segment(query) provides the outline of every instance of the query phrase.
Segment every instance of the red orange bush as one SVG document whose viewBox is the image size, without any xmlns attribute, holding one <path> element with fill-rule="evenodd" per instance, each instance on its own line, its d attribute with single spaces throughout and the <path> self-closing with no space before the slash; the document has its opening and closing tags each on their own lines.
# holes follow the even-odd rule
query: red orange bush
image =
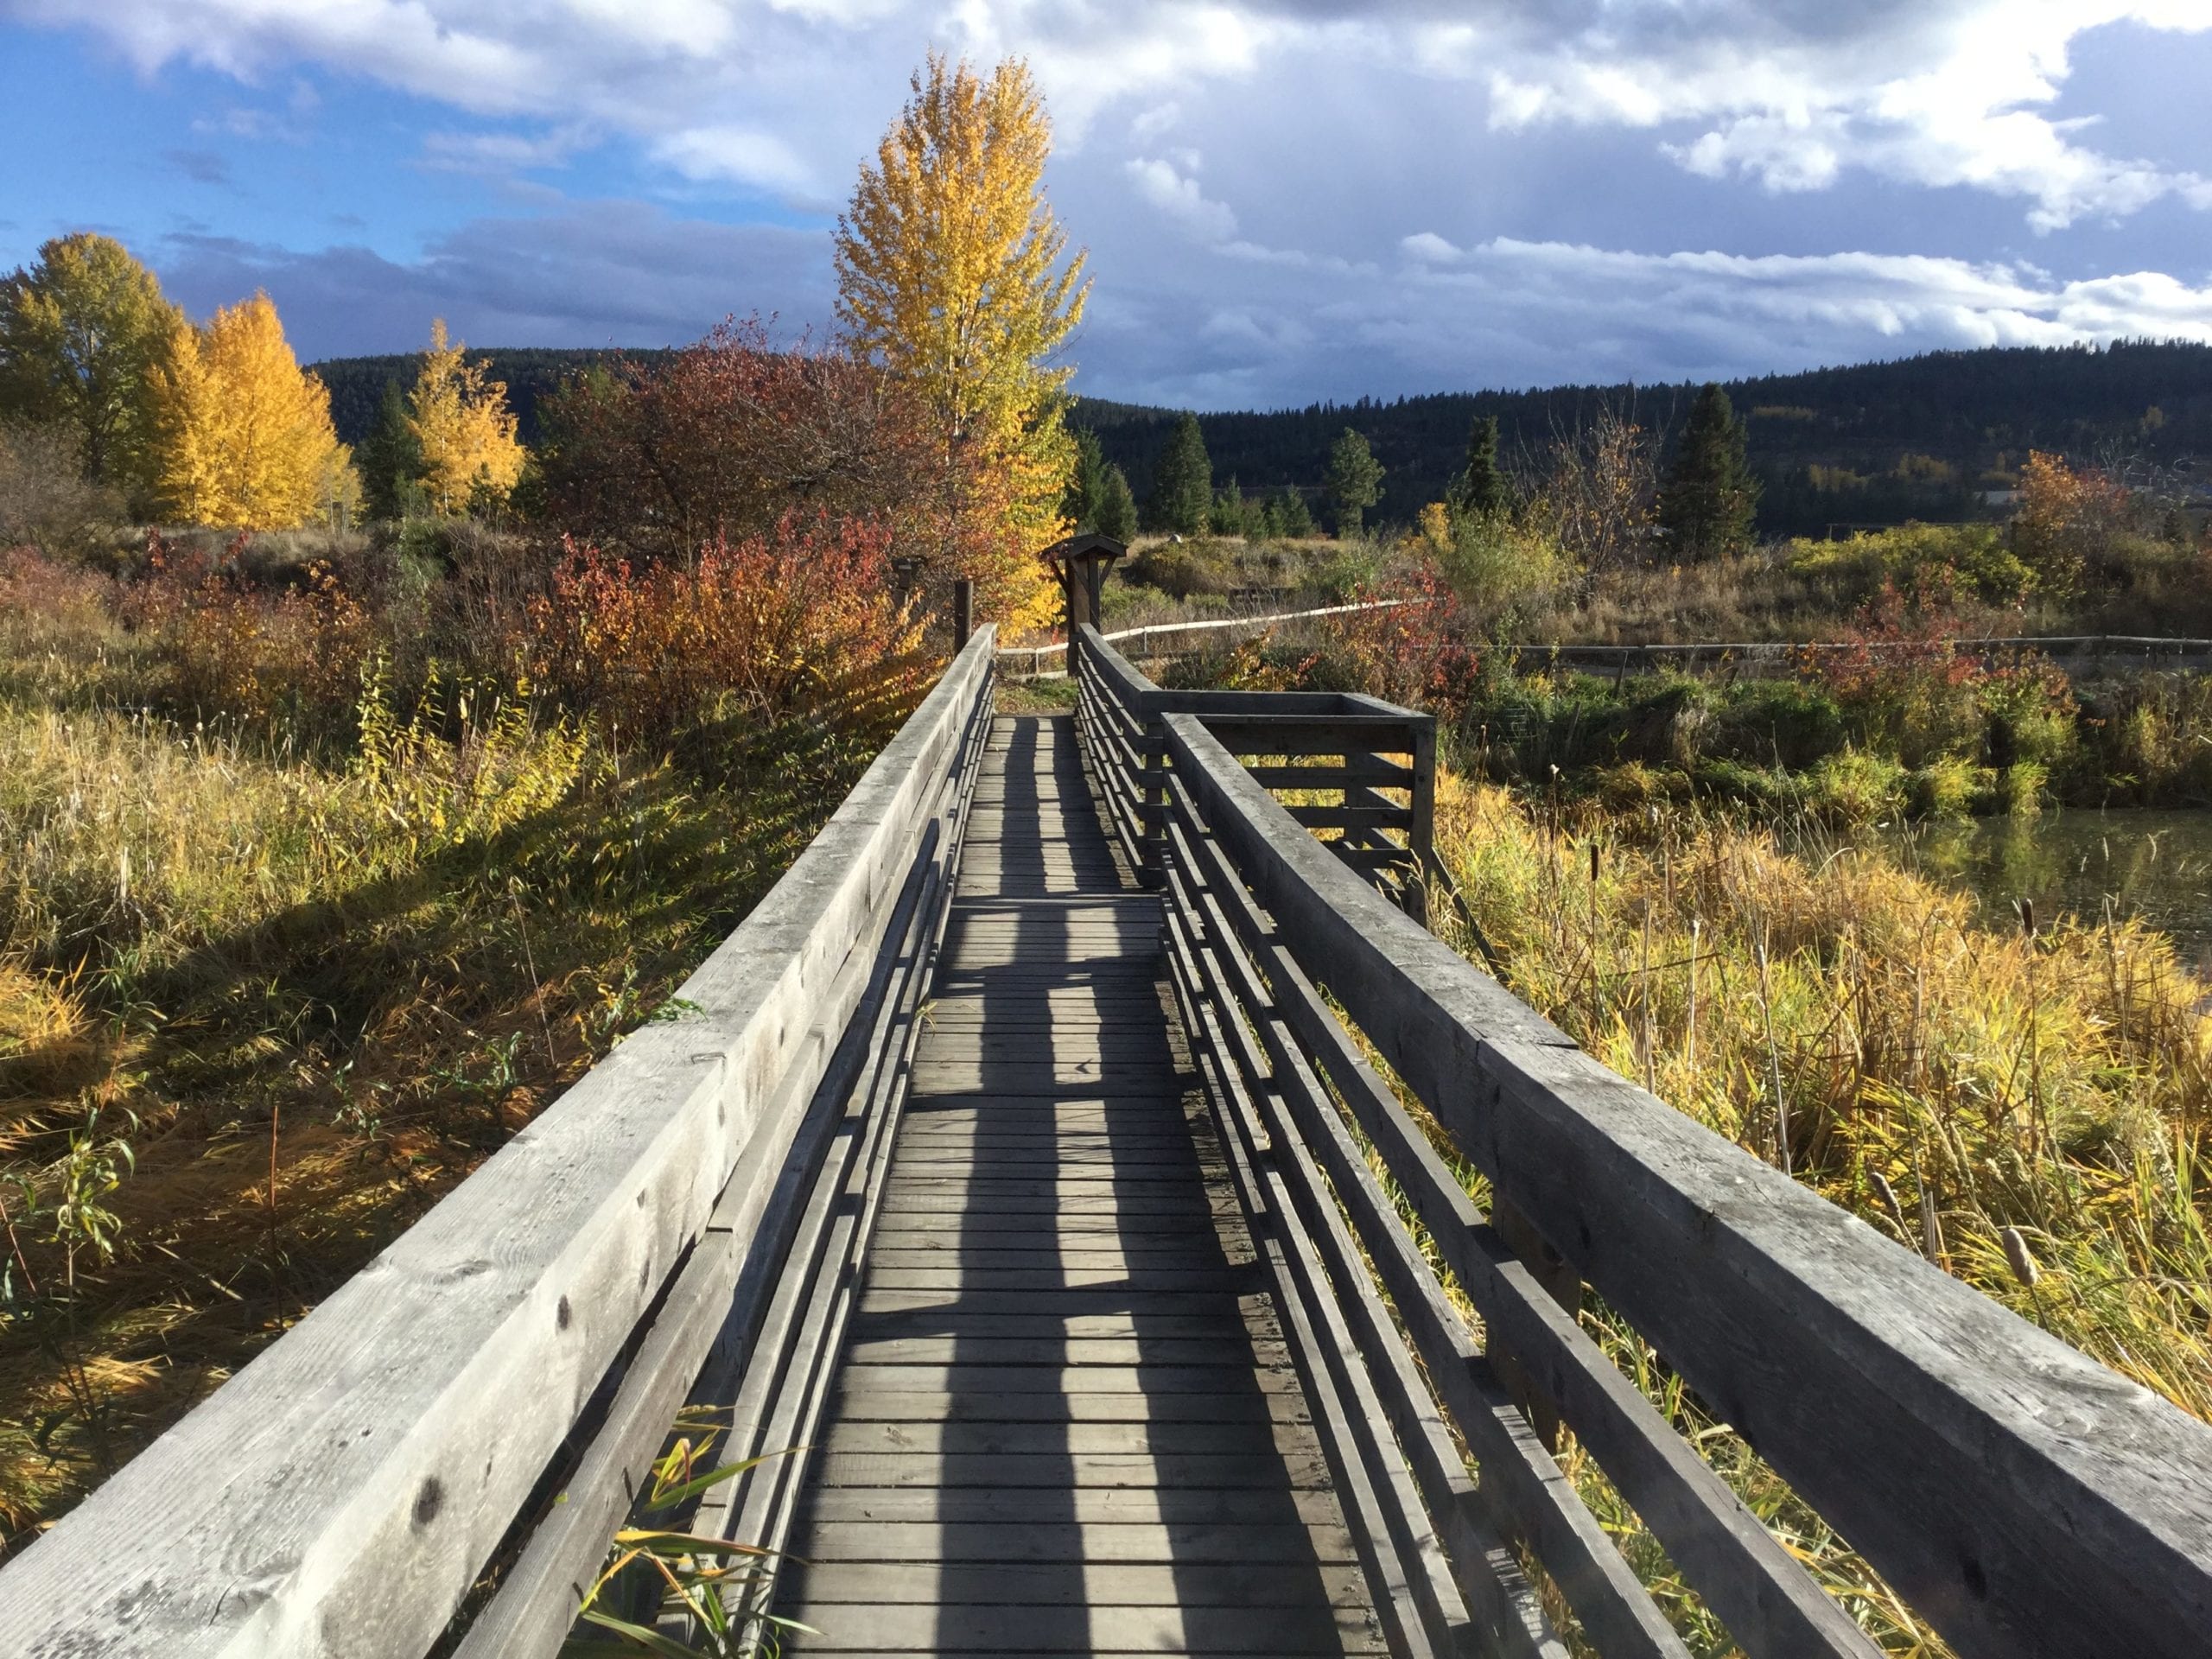
<svg viewBox="0 0 2212 1659">
<path fill-rule="evenodd" d="M 257 720 L 283 709 L 320 728 L 344 721 L 358 696 L 362 666 L 376 643 L 370 614 L 326 564 L 310 565 L 298 585 L 267 589 L 251 578 L 242 563 L 250 538 L 241 534 L 219 556 L 171 546 L 156 531 L 149 533 L 147 574 L 119 591 L 120 619 L 133 631 L 147 638 L 169 671 L 169 696 L 181 708 Z"/>
<path fill-rule="evenodd" d="M 786 515 L 765 534 L 711 543 L 691 564 L 639 564 L 573 542 L 552 575 L 550 591 L 530 602 L 521 652 L 533 677 L 575 707 L 603 713 L 626 732 L 664 734 L 685 717 L 720 708 L 771 721 L 804 715 L 861 725 L 909 706 L 927 676 L 914 607 L 893 596 L 890 526 L 880 520 Z"/>
</svg>

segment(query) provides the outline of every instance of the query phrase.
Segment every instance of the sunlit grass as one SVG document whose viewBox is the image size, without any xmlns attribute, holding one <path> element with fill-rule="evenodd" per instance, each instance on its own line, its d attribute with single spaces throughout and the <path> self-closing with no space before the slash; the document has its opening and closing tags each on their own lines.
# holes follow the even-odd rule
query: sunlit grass
<svg viewBox="0 0 2212 1659">
<path fill-rule="evenodd" d="M 1495 951 L 1506 983 L 1612 1067 L 2045 1329 L 2200 1416 L 2212 1415 L 2212 1254 L 2202 1159 L 2212 1089 L 2206 987 L 2181 967 L 2167 938 L 2132 921 L 2101 917 L 1995 931 L 1978 922 L 1973 899 L 1896 868 L 1876 850 L 1822 843 L 1789 848 L 1774 833 L 1696 814 L 1567 812 L 1446 777 L 1440 780 L 1438 845 Z M 1584 1327 L 1886 1652 L 1939 1655 L 1946 1649 L 1872 1569 L 1726 1425 L 1716 1421 L 1641 1338 L 1595 1298 L 1586 1298 Z M 1562 1454 L 1567 1472 L 1696 1655 L 1727 1656 L 1734 1644 L 1586 1452 L 1570 1438 Z"/>
<path fill-rule="evenodd" d="M 775 879 L 857 776 L 868 745 L 818 729 L 705 720 L 659 753 L 613 754 L 592 729 L 512 688 L 393 694 L 372 668 L 353 744 L 297 743 L 281 721 L 203 722 L 161 715 L 134 699 L 130 637 L 88 624 L 73 639 L 28 641 L 0 667 L 0 1190 L 10 1231 L 0 1249 L 0 1524 L 14 1541 L 56 1515 L 368 1260 L 665 996 Z"/>
</svg>

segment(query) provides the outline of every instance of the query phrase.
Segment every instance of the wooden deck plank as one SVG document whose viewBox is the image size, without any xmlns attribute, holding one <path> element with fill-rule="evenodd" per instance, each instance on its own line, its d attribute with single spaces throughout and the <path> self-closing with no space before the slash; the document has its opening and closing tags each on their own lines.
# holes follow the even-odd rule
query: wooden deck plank
<svg viewBox="0 0 2212 1659">
<path fill-rule="evenodd" d="M 897 1452 L 955 1456 L 976 1453 L 1054 1455 L 1063 1452 L 1103 1452 L 1114 1454 L 1257 1452 L 1312 1453 L 1320 1449 L 1311 1427 L 1255 1417 L 1235 1425 L 1114 1422 L 1071 1425 L 990 1422 L 932 1424 L 851 1421 L 833 1425 L 823 1444 L 830 1452 Z"/>
<path fill-rule="evenodd" d="M 1326 1463 L 1161 981 L 1160 902 L 1130 885 L 1091 800 L 1068 721 L 1001 721 L 993 734 L 859 1295 L 779 1583 L 777 1611 L 816 1627 L 784 1643 L 791 1654 L 1367 1654 L 1384 1646 Z"/>
<path fill-rule="evenodd" d="M 1170 1564 L 977 1562 L 989 1572 L 988 1589 L 995 1605 L 1007 1607 L 1063 1605 L 1075 1596 L 1088 1603 L 1122 1606 L 1263 1607 L 1297 1604 L 1357 1608 L 1363 1605 L 1365 1589 L 1357 1567 L 1312 1562 L 1219 1562 L 1199 1573 Z M 823 1610 L 840 1605 L 932 1604 L 941 1593 L 942 1576 L 935 1557 L 925 1564 L 893 1560 L 844 1561 L 829 1568 L 798 1565 L 785 1570 L 782 1585 L 797 1606 Z"/>
<path fill-rule="evenodd" d="M 1352 1563 L 1357 1558 L 1348 1530 L 1332 1525 L 1256 1522 L 971 1523 L 948 1528 L 938 1522 L 819 1521 L 810 1535 L 810 1560 L 817 1562 L 974 1560 L 1005 1564 L 1033 1562 L 1157 1564 L 1198 1569 L 1240 1563 L 1296 1563 L 1325 1567 Z"/>
<path fill-rule="evenodd" d="M 909 1652 L 941 1656 L 958 1649 L 1004 1654 L 1092 1654 L 1103 1649 L 1156 1654 L 1220 1653 L 1271 1656 L 1382 1652 L 1386 1649 L 1366 1610 L 1280 1605 L 1262 1610 L 1245 1606 L 1121 1607 L 1077 1603 L 1056 1606 L 1007 1606 L 976 1603 L 926 1605 L 898 1604 L 802 1605 L 792 1614 L 821 1632 L 786 1649 L 810 1653 L 850 1647 L 862 1652 Z M 985 1594 L 988 1570 L 970 1576 L 972 1593 Z"/>
<path fill-rule="evenodd" d="M 1145 1394 L 1137 1392 L 998 1394 L 856 1391 L 840 1387 L 830 1417 L 880 1421 L 1244 1422 L 1258 1420 L 1288 1421 L 1311 1420 L 1302 1394 L 1294 1390 L 1266 1395 L 1218 1392 Z"/>
</svg>

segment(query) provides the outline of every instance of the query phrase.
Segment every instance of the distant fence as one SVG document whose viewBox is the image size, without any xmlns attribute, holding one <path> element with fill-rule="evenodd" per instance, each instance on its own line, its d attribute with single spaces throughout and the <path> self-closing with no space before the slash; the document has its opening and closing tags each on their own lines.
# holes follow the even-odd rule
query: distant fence
<svg viewBox="0 0 2212 1659">
<path fill-rule="evenodd" d="M 2070 636 L 1965 637 L 1942 641 L 1797 642 L 1779 641 L 1649 645 L 1524 645 L 1510 646 L 1518 667 L 1554 666 L 1616 674 L 1724 667 L 1754 676 L 1793 671 L 1805 658 L 1840 652 L 1867 652 L 1875 657 L 1907 656 L 1938 645 L 1970 656 L 1993 659 L 2032 652 L 2064 664 L 2096 673 L 2212 669 L 2212 639 L 2099 634 Z"/>
<path fill-rule="evenodd" d="M 1966 637 L 1938 641 L 1729 641 L 1668 644 L 1526 644 L 1506 645 L 1519 669 L 1557 667 L 1624 677 L 1627 673 L 1723 669 L 1755 678 L 1794 672 L 1806 658 L 1852 651 L 1903 657 L 1935 645 L 1989 659 L 2034 652 L 2075 671 L 2094 674 L 2180 671 L 2212 671 L 2212 639 L 2095 634 L 2063 636 Z M 1287 613 L 1152 625 L 1101 635 L 1131 657 L 1152 657 L 1196 647 L 1211 634 L 1262 632 L 1280 624 L 1400 607 L 1421 601 L 1393 600 L 1333 606 Z M 998 671 L 1013 678 L 1064 678 L 1066 643 L 1001 650 Z"/>
<path fill-rule="evenodd" d="M 1255 616 L 1224 618 L 1153 625 L 1103 634 L 1103 639 L 1128 647 L 1140 641 L 1156 641 L 1166 636 L 1211 634 L 1234 631 L 1259 632 L 1282 623 L 1395 608 L 1419 601 L 1404 599 L 1360 602 Z M 1001 674 L 1020 678 L 1065 677 L 1067 643 L 1062 641 L 1029 647 L 1001 650 L 996 664 Z M 1150 654 L 1130 648 L 1130 655 Z M 1057 666 L 1046 667 L 1047 662 L 1057 659 Z"/>
</svg>

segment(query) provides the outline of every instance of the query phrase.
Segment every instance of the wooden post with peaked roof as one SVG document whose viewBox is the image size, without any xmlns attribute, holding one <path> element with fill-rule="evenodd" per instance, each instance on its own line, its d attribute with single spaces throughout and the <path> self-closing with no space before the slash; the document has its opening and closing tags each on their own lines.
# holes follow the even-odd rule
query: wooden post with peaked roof
<svg viewBox="0 0 2212 1659">
<path fill-rule="evenodd" d="M 1084 533 L 1064 539 L 1045 550 L 1042 556 L 1052 565 L 1065 594 L 1068 637 L 1072 643 L 1084 625 L 1103 627 L 1102 590 L 1106 574 L 1114 562 L 1127 554 L 1126 543 L 1097 533 Z"/>
</svg>

